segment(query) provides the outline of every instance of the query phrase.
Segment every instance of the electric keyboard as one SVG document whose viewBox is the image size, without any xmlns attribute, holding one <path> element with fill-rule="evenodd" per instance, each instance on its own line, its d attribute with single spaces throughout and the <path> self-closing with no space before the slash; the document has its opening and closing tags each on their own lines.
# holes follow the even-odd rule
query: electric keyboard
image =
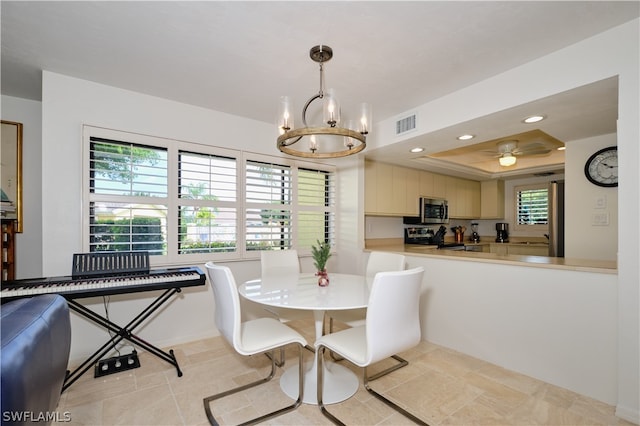
<svg viewBox="0 0 640 426">
<path fill-rule="evenodd" d="M 158 290 L 204 285 L 206 278 L 204 273 L 197 267 L 184 267 L 180 268 L 157 269 L 142 273 L 134 273 L 98 276 L 70 276 L 16 280 L 4 282 L 0 291 L 0 300 L 5 301 L 23 297 L 29 297 L 41 294 L 53 293 L 61 295 L 68 299 L 82 298 Z"/>
<path fill-rule="evenodd" d="M 4 303 L 14 299 L 54 293 L 65 298 L 71 310 L 109 331 L 110 339 L 72 372 L 67 372 L 62 389 L 64 391 L 101 360 L 111 351 L 115 350 L 124 339 L 174 366 L 179 377 L 183 376 L 173 350 L 166 352 L 134 334 L 133 330 L 146 322 L 162 305 L 166 303 L 184 287 L 206 285 L 206 276 L 199 267 L 187 267 L 150 270 L 149 252 L 131 251 L 133 252 L 98 252 L 73 254 L 72 276 L 15 280 L 1 283 L 0 290 L 0 302 Z M 102 314 L 85 306 L 73 299 L 152 291 L 163 290 L 158 296 L 129 322 L 125 325 L 119 325 L 108 317 L 108 313 Z"/>
</svg>

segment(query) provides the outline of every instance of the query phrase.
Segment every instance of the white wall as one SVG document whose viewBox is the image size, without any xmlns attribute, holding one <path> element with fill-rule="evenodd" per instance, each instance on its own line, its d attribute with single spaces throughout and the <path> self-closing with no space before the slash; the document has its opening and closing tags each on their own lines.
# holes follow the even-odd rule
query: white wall
<svg viewBox="0 0 640 426">
<path fill-rule="evenodd" d="M 494 264 L 433 257 L 408 256 L 407 263 L 409 268 L 423 266 L 426 272 L 421 300 L 421 326 L 424 339 L 459 351 L 535 378 L 611 404 L 617 403 L 617 308 L 616 275 L 501 264 L 498 269 Z"/>
<path fill-rule="evenodd" d="M 592 154 L 602 148 L 617 145 L 616 135 L 606 135 L 582 140 L 566 143 L 566 152 L 565 173 L 573 179 L 567 179 L 565 188 L 566 216 L 571 219 L 566 221 L 566 235 L 571 236 L 565 240 L 566 257 L 608 260 L 617 260 L 618 250 L 618 188 L 609 188 L 599 187 L 589 182 L 585 177 L 584 170 L 585 163 Z M 593 225 L 593 214 L 607 214 L 609 218 L 609 225 Z M 605 205 L 599 205 L 603 200 Z"/>
<path fill-rule="evenodd" d="M 16 279 L 42 276 L 42 228 L 42 192 L 42 179 L 41 166 L 42 162 L 41 141 L 42 112 L 40 102 L 7 96 L 1 96 L 2 119 L 23 123 L 23 156 L 22 160 L 23 170 L 22 186 L 23 190 L 23 232 L 16 235 Z"/>
</svg>

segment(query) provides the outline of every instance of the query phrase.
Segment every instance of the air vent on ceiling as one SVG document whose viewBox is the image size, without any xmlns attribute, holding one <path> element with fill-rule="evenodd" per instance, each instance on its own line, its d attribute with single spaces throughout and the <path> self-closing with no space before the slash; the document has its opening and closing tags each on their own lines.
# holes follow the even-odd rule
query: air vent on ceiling
<svg viewBox="0 0 640 426">
<path fill-rule="evenodd" d="M 541 172 L 537 173 L 532 174 L 537 177 L 543 177 L 550 176 L 556 174 L 553 172 Z"/>
<path fill-rule="evenodd" d="M 409 115 L 400 119 L 396 121 L 396 136 L 416 129 L 416 113 Z"/>
</svg>

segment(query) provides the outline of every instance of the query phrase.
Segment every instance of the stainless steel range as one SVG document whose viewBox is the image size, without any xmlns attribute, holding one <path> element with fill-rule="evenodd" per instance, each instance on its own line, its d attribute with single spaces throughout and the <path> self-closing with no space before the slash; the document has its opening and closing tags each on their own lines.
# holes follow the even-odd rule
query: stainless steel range
<svg viewBox="0 0 640 426">
<path fill-rule="evenodd" d="M 407 244 L 434 245 L 436 244 L 433 241 L 434 233 L 433 229 L 426 227 L 410 227 L 404 229 L 404 243 Z"/>
<path fill-rule="evenodd" d="M 446 227 L 441 226 L 436 233 L 432 228 L 424 227 L 409 227 L 404 230 L 404 244 L 429 245 L 437 246 L 438 249 L 447 250 L 472 251 L 481 251 L 481 247 L 474 245 L 466 245 L 463 243 L 444 243 L 444 236 L 446 232 Z"/>
</svg>

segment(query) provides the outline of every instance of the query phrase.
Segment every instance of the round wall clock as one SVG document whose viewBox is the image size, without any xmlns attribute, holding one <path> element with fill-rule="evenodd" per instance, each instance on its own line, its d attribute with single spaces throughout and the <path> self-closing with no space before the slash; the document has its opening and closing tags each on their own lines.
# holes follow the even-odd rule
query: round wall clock
<svg viewBox="0 0 640 426">
<path fill-rule="evenodd" d="M 591 155 L 585 164 L 584 171 L 586 176 L 589 181 L 596 185 L 604 187 L 618 187 L 618 167 L 617 146 L 611 146 L 600 150 Z"/>
</svg>

